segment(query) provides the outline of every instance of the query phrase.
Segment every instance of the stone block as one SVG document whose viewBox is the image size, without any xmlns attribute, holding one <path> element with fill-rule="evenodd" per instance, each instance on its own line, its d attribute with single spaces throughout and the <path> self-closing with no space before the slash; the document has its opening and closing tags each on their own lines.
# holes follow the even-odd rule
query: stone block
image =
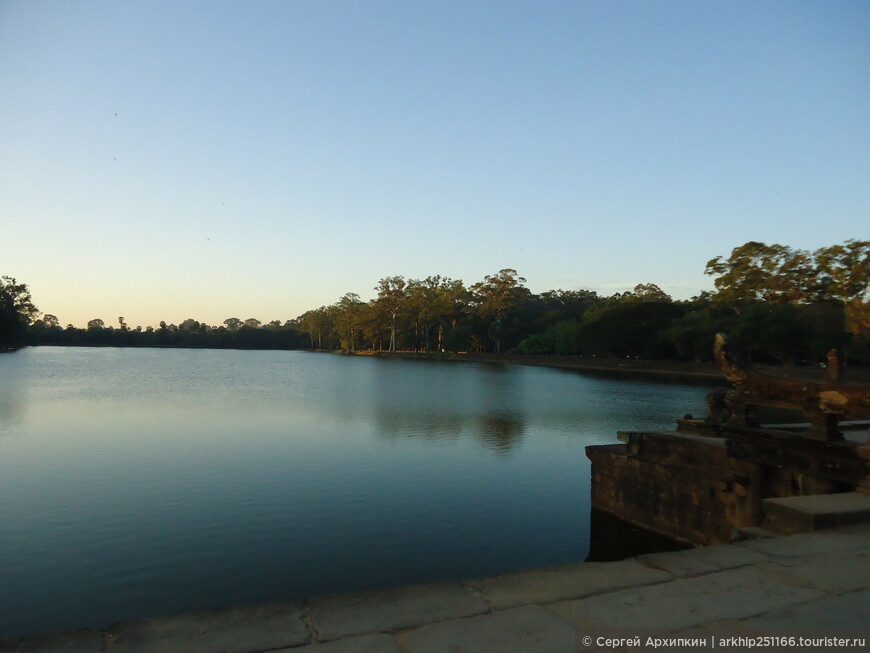
<svg viewBox="0 0 870 653">
<path fill-rule="evenodd" d="M 103 649 L 103 631 L 88 629 L 73 631 L 50 632 L 26 637 L 0 641 L 0 653 L 101 653 Z"/>
<path fill-rule="evenodd" d="M 722 570 L 761 563 L 768 561 L 769 557 L 761 553 L 729 544 L 723 544 L 682 551 L 679 555 L 712 565 Z"/>
<path fill-rule="evenodd" d="M 870 617 L 870 588 L 859 591 L 833 596 L 824 597 L 813 601 L 783 608 L 744 620 L 742 623 L 745 628 L 758 632 L 789 631 L 793 634 L 806 631 L 816 631 L 816 635 L 824 632 L 837 636 L 845 636 L 848 631 L 859 631 L 866 636 Z"/>
<path fill-rule="evenodd" d="M 836 552 L 868 546 L 870 539 L 866 536 L 857 534 L 836 532 L 818 532 L 797 534 L 761 540 L 753 540 L 735 543 L 735 546 L 741 547 L 771 556 L 803 556 Z"/>
<path fill-rule="evenodd" d="M 298 604 L 267 604 L 240 608 L 172 616 L 118 624 L 109 629 L 106 639 L 106 653 L 166 653 L 172 651 L 188 653 L 246 653 L 301 645 L 310 641 L 310 634 L 303 621 L 303 607 Z"/>
<path fill-rule="evenodd" d="M 269 653 L 402 653 L 399 648 L 394 636 L 385 634 L 370 634 L 345 638 L 324 643 L 316 643 L 301 647 L 282 649 Z"/>
<path fill-rule="evenodd" d="M 824 593 L 814 590 L 784 586 L 755 568 L 739 568 L 651 586 L 633 588 L 587 598 L 549 605 L 548 609 L 561 618 L 582 628 L 592 624 L 601 629 L 623 629 L 672 631 L 715 621 L 747 618 L 773 610 L 823 597 Z"/>
<path fill-rule="evenodd" d="M 834 556 L 826 554 L 808 557 L 778 559 L 777 562 L 759 566 L 760 570 L 770 575 L 780 582 L 791 585 L 821 590 L 830 593 L 841 593 L 870 588 L 870 549 L 866 550 L 850 550 Z"/>
<path fill-rule="evenodd" d="M 636 560 L 631 559 L 617 562 L 599 563 L 593 562 L 516 572 L 489 578 L 470 580 L 465 583 L 481 594 L 490 606 L 497 609 L 503 609 L 529 604 L 542 604 L 635 586 L 667 581 L 673 578 L 672 573 L 647 567 Z"/>
<path fill-rule="evenodd" d="M 449 581 L 437 583 L 392 589 L 357 592 L 314 599 L 309 602 L 312 624 L 319 641 L 326 641 L 363 633 L 391 632 L 435 622 L 489 612 L 489 607 L 458 582 Z"/>
<path fill-rule="evenodd" d="M 639 556 L 638 560 L 654 568 L 664 570 L 678 577 L 689 577 L 719 571 L 721 568 L 692 556 L 684 555 L 684 552 L 661 552 Z"/>
<path fill-rule="evenodd" d="M 464 619 L 458 619 L 422 627 L 414 631 L 400 634 L 398 638 L 404 651 L 411 653 L 439 653 L 450 651 L 517 653 L 575 653 L 578 649 L 577 635 L 573 627 L 538 606 L 526 606 L 520 608 Z"/>
<path fill-rule="evenodd" d="M 856 492 L 827 494 L 764 499 L 762 503 L 765 516 L 765 523 L 782 532 L 792 533 L 811 532 L 817 530 L 870 522 L 870 497 Z"/>
</svg>

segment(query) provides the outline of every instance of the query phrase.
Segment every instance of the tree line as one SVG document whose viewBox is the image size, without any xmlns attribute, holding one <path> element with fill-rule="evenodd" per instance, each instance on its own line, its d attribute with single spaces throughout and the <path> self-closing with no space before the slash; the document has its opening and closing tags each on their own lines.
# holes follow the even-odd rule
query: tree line
<svg viewBox="0 0 870 653">
<path fill-rule="evenodd" d="M 833 346 L 845 351 L 851 363 L 870 364 L 870 241 L 853 240 L 812 251 L 752 241 L 734 249 L 728 258 L 719 256 L 707 262 L 705 273 L 713 277 L 715 289 L 688 300 L 674 300 L 654 283 L 640 283 L 630 291 L 602 297 L 592 290 L 550 290 L 537 294 L 525 287 L 526 280 L 515 270 L 507 267 L 473 284 L 437 275 L 419 279 L 391 276 L 380 279 L 374 287 L 376 294 L 369 302 L 350 291 L 332 304 L 308 311 L 294 319 L 262 323 L 256 319 L 227 318 L 221 325 L 211 326 L 190 318 L 177 325 L 163 322 L 157 327 L 129 327 L 122 316 L 116 326 L 108 326 L 100 319 L 91 320 L 86 328 L 62 327 L 52 314 L 39 315 L 25 286 L 6 276 L 0 282 L 0 348 L 26 344 L 146 346 L 282 349 L 305 348 L 329 350 L 506 353 L 660 359 L 711 360 L 714 333 L 729 332 L 743 350 L 757 361 L 813 364 L 823 361 L 825 353 Z"/>
<path fill-rule="evenodd" d="M 382 278 L 375 287 L 376 297 L 365 303 L 356 293 L 347 293 L 333 304 L 308 311 L 296 319 L 298 330 L 309 338 L 308 347 L 325 349 L 395 351 L 505 353 L 622 357 L 711 361 L 713 336 L 719 331 L 730 333 L 742 350 L 758 361 L 813 364 L 824 361 L 826 352 L 833 346 L 844 350 L 853 363 L 870 364 L 870 241 L 851 240 L 811 252 L 752 241 L 734 249 L 728 258 L 719 256 L 709 261 L 704 272 L 714 278 L 715 292 L 703 292 L 690 300 L 676 301 L 654 283 L 640 283 L 630 291 L 603 297 L 590 290 L 549 290 L 537 295 L 524 286 L 526 280 L 513 269 L 506 268 L 472 285 L 436 275 L 419 280 L 395 276 Z"/>
<path fill-rule="evenodd" d="M 108 325 L 100 318 L 90 320 L 85 328 L 78 328 L 70 324 L 63 329 L 55 315 L 46 314 L 32 322 L 28 330 L 26 343 L 33 345 L 62 345 L 160 347 L 262 349 L 295 349 L 304 347 L 306 341 L 298 331 L 294 320 L 283 321 L 275 320 L 264 324 L 256 318 L 241 319 L 233 317 L 226 320 L 220 325 L 214 326 L 189 318 L 176 325 L 162 320 L 157 327 L 130 327 L 124 317 L 118 317 L 118 326 Z"/>
</svg>

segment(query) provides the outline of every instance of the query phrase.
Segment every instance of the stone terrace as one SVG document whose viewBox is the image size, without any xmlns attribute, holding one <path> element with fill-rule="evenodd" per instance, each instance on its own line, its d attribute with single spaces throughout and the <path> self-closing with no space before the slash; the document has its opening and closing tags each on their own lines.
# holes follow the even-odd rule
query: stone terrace
<svg viewBox="0 0 870 653">
<path fill-rule="evenodd" d="M 65 653 L 214 652 L 372 653 L 489 652 L 555 653 L 614 649 L 613 638 L 639 636 L 643 645 L 648 637 L 692 639 L 718 637 L 761 635 L 863 637 L 870 641 L 870 524 L 806 533 L 772 537 L 670 553 L 657 553 L 611 563 L 584 563 L 504 574 L 496 577 L 315 598 L 306 602 L 254 606 L 228 610 L 171 616 L 113 625 L 109 629 L 51 633 L 0 643 L 0 652 L 61 651 Z M 842 650 L 867 650 L 856 645 Z M 616 641 L 618 650 L 631 649 Z M 796 645 L 793 650 L 814 650 Z M 749 650 L 738 645 L 731 650 Z"/>
</svg>

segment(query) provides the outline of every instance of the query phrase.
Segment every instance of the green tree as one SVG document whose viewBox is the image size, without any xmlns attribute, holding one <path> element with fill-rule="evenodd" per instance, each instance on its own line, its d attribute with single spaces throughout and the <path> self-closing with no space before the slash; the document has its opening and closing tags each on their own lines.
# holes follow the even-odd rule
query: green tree
<svg viewBox="0 0 870 653">
<path fill-rule="evenodd" d="M 29 290 L 26 284 L 18 283 L 16 279 L 8 276 L 2 276 L 0 280 L 0 351 L 5 351 L 19 347 L 25 342 L 27 328 L 38 314 L 38 310 L 34 304 Z"/>
<path fill-rule="evenodd" d="M 759 301 L 774 303 L 790 303 L 807 301 L 813 298 L 817 285 L 817 271 L 808 252 L 801 250 L 796 251 L 786 246 L 751 241 L 734 249 L 726 261 L 720 256 L 708 261 L 704 274 L 717 277 L 713 281 L 718 292 L 713 296 L 715 301 L 729 304 L 739 314 L 744 304 Z"/>
<path fill-rule="evenodd" d="M 485 276 L 484 281 L 473 285 L 471 289 L 477 295 L 479 303 L 478 307 L 482 316 L 493 320 L 488 330 L 495 343 L 496 353 L 501 353 L 502 337 L 504 330 L 502 323 L 506 311 L 516 304 L 525 289 L 522 284 L 526 282 L 525 278 L 519 276 L 515 269 L 506 268 L 493 275 Z"/>
<path fill-rule="evenodd" d="M 376 301 L 379 306 L 383 308 L 390 320 L 390 346 L 389 351 L 396 352 L 396 324 L 398 315 L 406 298 L 406 283 L 404 277 L 400 276 L 391 276 L 379 280 L 378 284 L 374 289 L 378 291 L 378 295 Z"/>
<path fill-rule="evenodd" d="M 660 301 L 671 302 L 672 300 L 671 296 L 666 293 L 658 286 L 652 283 L 648 283 L 644 284 L 637 284 L 631 293 L 638 299 L 644 301 Z"/>
<path fill-rule="evenodd" d="M 336 314 L 334 321 L 335 328 L 339 335 L 341 348 L 353 353 L 357 348 L 357 337 L 363 326 L 363 308 L 365 304 L 361 302 L 358 293 L 347 293 L 335 304 Z"/>
<path fill-rule="evenodd" d="M 236 317 L 231 317 L 226 319 L 223 323 L 227 330 L 232 331 L 236 331 L 241 328 L 245 324 L 242 320 Z"/>
<path fill-rule="evenodd" d="M 841 301 L 844 306 L 846 330 L 857 338 L 864 339 L 870 338 L 870 241 L 860 241 L 851 239 L 842 244 L 816 250 L 814 255 L 818 271 L 819 285 L 827 297 Z"/>
<path fill-rule="evenodd" d="M 324 305 L 319 308 L 308 311 L 297 318 L 297 322 L 301 333 L 309 334 L 311 348 L 323 348 L 323 336 L 330 332 L 332 324 L 332 317 L 329 310 Z"/>
</svg>

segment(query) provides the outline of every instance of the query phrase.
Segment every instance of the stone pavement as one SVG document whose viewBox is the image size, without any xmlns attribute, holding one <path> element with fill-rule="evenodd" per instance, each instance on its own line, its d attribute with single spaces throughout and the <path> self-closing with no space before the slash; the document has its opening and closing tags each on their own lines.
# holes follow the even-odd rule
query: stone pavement
<svg viewBox="0 0 870 653">
<path fill-rule="evenodd" d="M 870 524 L 837 529 L 775 537 L 676 552 L 650 554 L 619 562 L 578 564 L 510 573 L 491 578 L 441 582 L 425 585 L 316 598 L 303 603 L 276 604 L 151 619 L 114 625 L 104 631 L 92 630 L 46 634 L 0 644 L 0 652 L 127 653 L 151 652 L 238 653 L 273 651 L 300 653 L 433 653 L 437 652 L 538 653 L 627 650 L 638 648 L 673 650 L 719 649 L 743 651 L 776 643 L 772 650 L 867 650 L 870 643 Z M 776 636 L 778 640 L 750 640 L 757 636 Z M 829 638 L 860 638 L 845 643 Z"/>
</svg>

